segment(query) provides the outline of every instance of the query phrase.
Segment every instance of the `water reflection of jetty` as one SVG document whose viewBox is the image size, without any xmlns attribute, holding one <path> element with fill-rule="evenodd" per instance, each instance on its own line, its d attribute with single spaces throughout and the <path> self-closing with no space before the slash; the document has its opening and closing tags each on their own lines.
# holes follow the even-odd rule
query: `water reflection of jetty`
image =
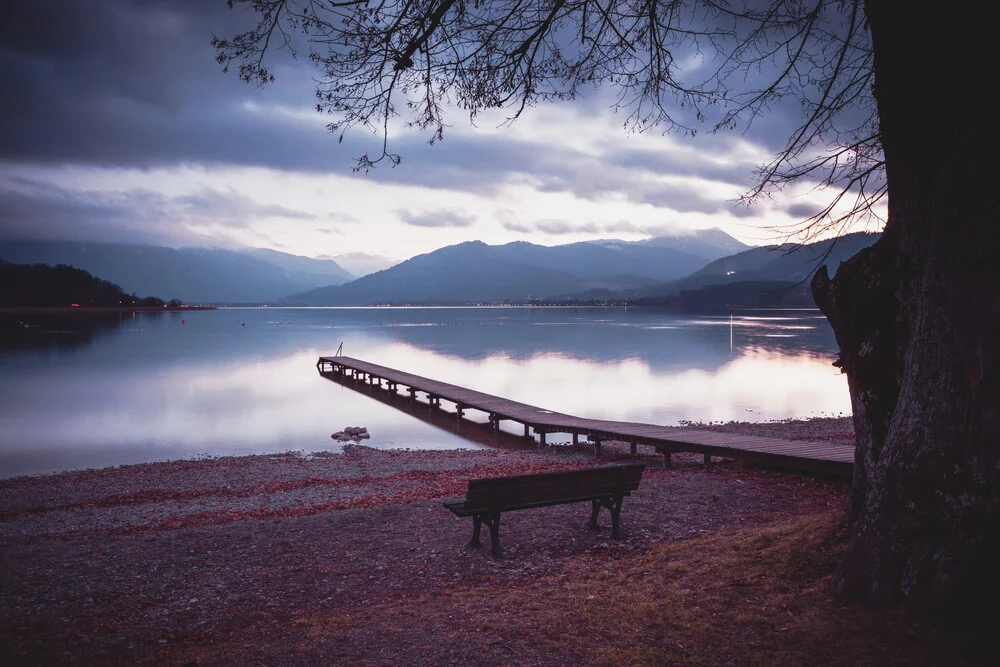
<svg viewBox="0 0 1000 667">
<path fill-rule="evenodd" d="M 791 441 L 637 423 L 589 419 L 560 413 L 417 375 L 344 356 L 320 357 L 316 366 L 323 377 L 347 386 L 365 386 L 372 397 L 395 407 L 408 404 L 408 413 L 419 405 L 431 415 L 435 413 L 452 424 L 461 423 L 466 410 L 475 410 L 486 413 L 492 433 L 500 435 L 500 421 L 513 421 L 523 425 L 525 439 L 535 434 L 544 445 L 548 433 L 571 434 L 575 445 L 583 435 L 594 444 L 595 452 L 599 457 L 603 441 L 622 441 L 631 443 L 631 453 L 635 454 L 639 445 L 654 447 L 669 467 L 672 452 L 692 452 L 704 455 L 707 464 L 713 456 L 736 459 L 742 463 L 847 477 L 852 475 L 855 448 L 825 442 Z M 453 404 L 455 411 L 450 413 L 440 409 L 442 400 Z M 426 402 L 418 400 L 417 393 L 424 393 Z M 398 393 L 401 386 L 406 389 L 406 395 Z"/>
<path fill-rule="evenodd" d="M 365 383 L 364 394 L 372 399 L 396 409 L 426 423 L 456 435 L 466 440 L 491 447 L 522 449 L 531 447 L 533 442 L 501 430 L 494 429 L 492 423 L 485 424 L 464 418 L 464 414 L 458 414 L 441 409 L 439 404 L 413 400 L 409 397 L 371 383 Z M 348 388 L 360 391 L 359 378 L 349 374 L 332 373 L 324 376 L 330 380 Z"/>
</svg>

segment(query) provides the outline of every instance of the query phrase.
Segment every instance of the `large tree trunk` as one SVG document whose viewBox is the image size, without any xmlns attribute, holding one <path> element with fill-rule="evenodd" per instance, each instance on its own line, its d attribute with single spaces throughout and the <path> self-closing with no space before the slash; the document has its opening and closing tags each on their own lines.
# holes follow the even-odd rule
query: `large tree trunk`
<svg viewBox="0 0 1000 667">
<path fill-rule="evenodd" d="M 891 603 L 903 598 L 937 601 L 990 590 L 1000 582 L 1000 226 L 997 197 L 1000 191 L 995 118 L 987 118 L 986 85 L 995 75 L 987 70 L 985 21 L 973 5 L 923 9 L 895 0 L 868 0 L 866 5 L 875 51 L 875 86 L 889 189 L 889 220 L 881 241 L 841 266 L 831 281 L 823 268 L 813 281 L 814 296 L 835 330 L 841 350 L 840 366 L 848 374 L 858 445 L 855 466 L 851 539 L 833 582 L 840 591 Z"/>
</svg>

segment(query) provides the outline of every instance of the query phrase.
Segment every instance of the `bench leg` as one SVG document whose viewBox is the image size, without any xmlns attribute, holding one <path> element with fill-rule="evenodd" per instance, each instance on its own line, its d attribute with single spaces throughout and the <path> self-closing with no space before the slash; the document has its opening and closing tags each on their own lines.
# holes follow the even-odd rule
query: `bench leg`
<svg viewBox="0 0 1000 667">
<path fill-rule="evenodd" d="M 502 558 L 503 554 L 499 539 L 500 512 L 496 512 L 490 514 L 488 521 L 490 532 L 492 551 L 492 555 L 496 558 Z"/>
<path fill-rule="evenodd" d="M 614 499 L 608 504 L 612 517 L 612 539 L 620 539 L 620 512 L 623 500 L 622 495 Z"/>
<path fill-rule="evenodd" d="M 595 531 L 598 530 L 598 525 L 597 521 L 601 505 L 600 501 L 596 499 L 592 501 L 592 512 L 588 528 Z"/>
<path fill-rule="evenodd" d="M 469 546 L 473 548 L 481 548 L 480 533 L 482 522 L 482 517 L 479 515 L 473 515 L 474 526 L 473 535 L 471 540 Z"/>
</svg>

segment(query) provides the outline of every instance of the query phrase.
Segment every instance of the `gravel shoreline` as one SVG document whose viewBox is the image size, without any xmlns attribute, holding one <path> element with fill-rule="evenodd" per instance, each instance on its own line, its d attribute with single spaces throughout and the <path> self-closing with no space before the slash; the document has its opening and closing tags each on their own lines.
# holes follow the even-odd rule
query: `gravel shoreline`
<svg viewBox="0 0 1000 667">
<path fill-rule="evenodd" d="M 505 515 L 501 533 L 507 557 L 499 562 L 467 546 L 472 521 L 456 519 L 441 506 L 442 499 L 462 495 L 468 478 L 586 467 L 629 458 L 626 443 L 607 444 L 599 461 L 587 445 L 558 445 L 526 450 L 380 450 L 354 445 L 337 454 L 302 456 L 294 453 L 154 463 L 0 480 L 0 639 L 12 662 L 38 664 L 172 662 L 191 647 L 244 641 L 247 655 L 263 662 L 323 664 L 331 659 L 287 629 L 305 611 L 348 613 L 352 608 L 459 587 L 496 586 L 561 575 L 582 559 L 626 560 L 658 543 L 721 530 L 742 530 L 806 512 L 845 506 L 847 484 L 800 475 L 739 467 L 728 461 L 704 466 L 699 455 L 674 455 L 674 468 L 664 470 L 661 457 L 639 451 L 648 468 L 638 492 L 626 500 L 621 515 L 628 539 L 609 541 L 607 526 L 597 534 L 583 529 L 590 508 L 574 504 Z M 850 417 L 753 424 L 687 425 L 716 430 L 845 443 L 852 437 Z M 357 645 L 344 636 L 342 654 L 367 663 L 388 664 L 397 658 L 392 645 Z M 418 657 L 403 656 L 405 663 L 422 663 Z M 411 632 L 421 632 L 417 618 Z"/>
</svg>

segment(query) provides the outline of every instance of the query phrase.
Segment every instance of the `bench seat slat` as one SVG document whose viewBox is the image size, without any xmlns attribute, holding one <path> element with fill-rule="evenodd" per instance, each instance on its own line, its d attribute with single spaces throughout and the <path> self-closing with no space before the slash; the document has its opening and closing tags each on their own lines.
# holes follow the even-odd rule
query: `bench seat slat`
<svg viewBox="0 0 1000 667">
<path fill-rule="evenodd" d="M 588 468 L 577 470 L 552 472 L 491 478 L 470 479 L 468 483 L 470 489 L 475 489 L 482 486 L 495 487 L 515 486 L 526 483 L 541 484 L 551 480 L 556 481 L 593 478 L 598 479 L 605 479 L 610 474 L 624 474 L 631 478 L 640 479 L 645 466 L 641 464 L 630 464 L 632 465 L 608 466 L 597 468 Z"/>
<path fill-rule="evenodd" d="M 504 504 L 500 511 L 514 511 L 581 502 L 593 500 L 610 499 L 617 497 L 618 493 L 612 492 L 600 494 L 585 494 L 575 497 L 566 497 L 555 500 L 542 500 L 517 504 Z M 492 507 L 488 504 L 475 503 L 467 501 L 444 502 L 447 508 L 458 516 L 470 516 L 476 514 L 489 512 Z M 623 496 L 631 496 L 626 491 Z"/>
<path fill-rule="evenodd" d="M 556 498 L 584 489 L 589 493 L 601 493 L 637 490 L 644 467 L 640 464 L 631 466 L 611 466 L 602 468 L 497 478 L 477 479 L 468 481 L 467 501 L 478 503 L 510 502 L 517 503 L 530 498 L 544 499 L 549 497 Z"/>
<path fill-rule="evenodd" d="M 524 485 L 493 490 L 485 489 L 467 494 L 466 499 L 469 503 L 484 505 L 497 505 L 505 507 L 542 502 L 556 502 L 567 497 L 587 499 L 597 496 L 614 495 L 631 492 L 638 488 L 638 484 L 605 483 L 591 485 L 569 484 Z"/>
</svg>

